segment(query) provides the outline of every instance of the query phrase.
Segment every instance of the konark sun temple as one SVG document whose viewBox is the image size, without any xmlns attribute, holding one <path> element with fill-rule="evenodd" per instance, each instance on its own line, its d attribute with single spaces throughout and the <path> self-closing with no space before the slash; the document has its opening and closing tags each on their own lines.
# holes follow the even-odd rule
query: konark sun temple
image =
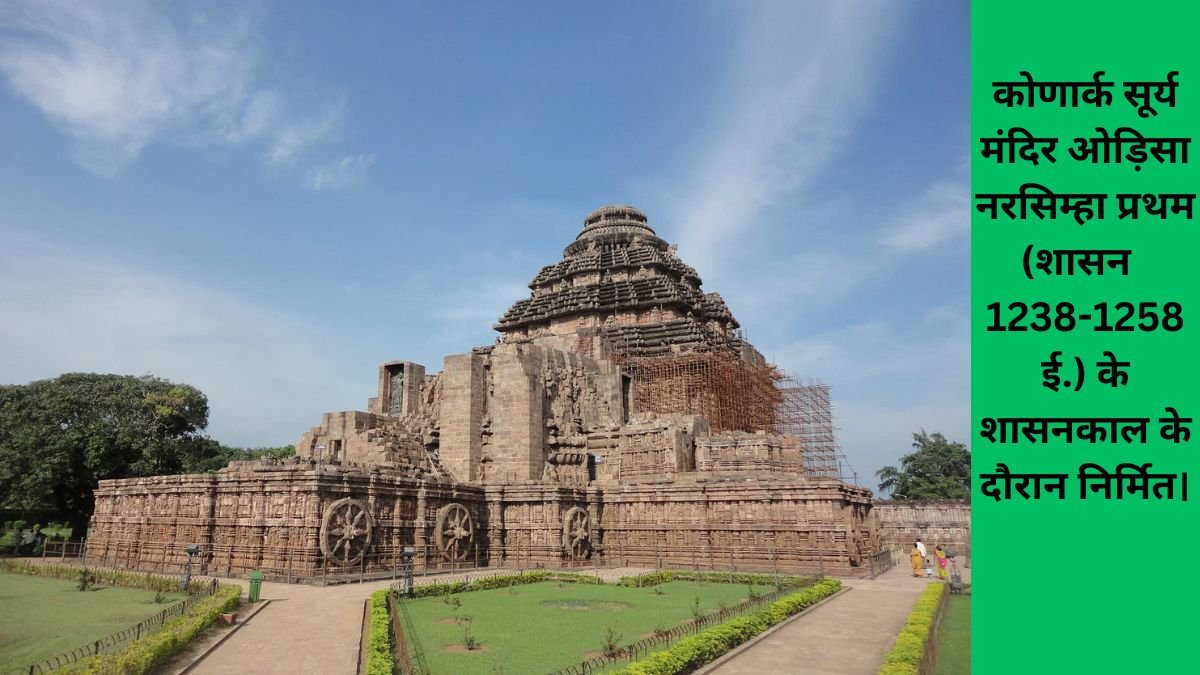
<svg viewBox="0 0 1200 675">
<path fill-rule="evenodd" d="M 535 274 L 529 297 L 518 299 L 496 324 L 497 343 L 445 358 L 439 373 L 411 361 L 395 360 L 380 365 L 376 394 L 362 411 L 330 412 L 299 438 L 294 459 L 235 462 L 217 473 L 101 481 L 86 553 L 91 562 L 154 571 L 179 570 L 189 544 L 200 545 L 199 573 L 239 576 L 259 569 L 269 578 L 300 578 L 348 572 L 382 573 L 400 566 L 402 549 L 413 546 L 417 571 L 475 566 L 557 567 L 595 564 L 861 574 L 881 543 L 870 491 L 839 480 L 833 467 L 827 388 L 789 381 L 748 342 L 720 294 L 702 291 L 700 278 L 634 207 L 606 206 L 590 214 L 560 260 Z"/>
</svg>

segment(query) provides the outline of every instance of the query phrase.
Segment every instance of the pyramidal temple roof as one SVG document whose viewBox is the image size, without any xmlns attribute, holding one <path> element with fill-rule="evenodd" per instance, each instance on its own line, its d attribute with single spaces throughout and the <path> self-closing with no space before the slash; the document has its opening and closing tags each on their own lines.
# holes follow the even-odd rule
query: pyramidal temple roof
<svg viewBox="0 0 1200 675">
<path fill-rule="evenodd" d="M 582 329 L 599 330 L 619 352 L 634 355 L 645 355 L 684 348 L 725 346 L 739 349 L 743 343 L 737 331 L 739 325 L 719 294 L 702 292 L 700 275 L 676 255 L 675 248 L 656 235 L 644 213 L 631 206 L 612 205 L 595 210 L 584 219 L 583 229 L 564 251 L 563 260 L 542 268 L 530 283 L 531 296 L 516 302 L 494 326 L 506 340 L 534 339 L 548 335 L 562 336 Z"/>
</svg>

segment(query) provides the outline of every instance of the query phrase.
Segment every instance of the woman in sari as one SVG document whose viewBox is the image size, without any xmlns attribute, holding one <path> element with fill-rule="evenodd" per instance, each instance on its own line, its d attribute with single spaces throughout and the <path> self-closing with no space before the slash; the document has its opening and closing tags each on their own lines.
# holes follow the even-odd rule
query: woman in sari
<svg viewBox="0 0 1200 675">
<path fill-rule="evenodd" d="M 948 569 L 948 561 L 946 553 L 939 546 L 935 548 L 935 555 L 937 559 L 938 567 L 938 575 L 940 579 L 945 580 L 947 579 Z"/>
<path fill-rule="evenodd" d="M 924 559 L 917 544 L 915 544 L 910 552 L 910 558 L 912 570 L 912 576 L 916 577 L 920 577 L 924 563 Z"/>
</svg>

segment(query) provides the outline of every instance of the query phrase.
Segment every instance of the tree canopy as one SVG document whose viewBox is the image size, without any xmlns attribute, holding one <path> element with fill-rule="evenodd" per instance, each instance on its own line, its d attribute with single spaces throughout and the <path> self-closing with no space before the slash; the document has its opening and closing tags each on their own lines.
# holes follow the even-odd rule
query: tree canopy
<svg viewBox="0 0 1200 675">
<path fill-rule="evenodd" d="M 281 459 L 295 455 L 295 449 L 293 445 L 257 448 L 246 448 L 227 446 L 212 440 L 208 438 L 199 452 L 189 456 L 183 468 L 184 473 L 210 473 L 218 471 L 226 466 L 232 461 L 245 461 L 254 460 L 270 457 L 277 459 Z"/>
<path fill-rule="evenodd" d="M 886 466 L 877 471 L 880 491 L 891 492 L 892 499 L 970 499 L 971 462 L 970 452 L 964 444 L 947 440 L 941 433 L 928 434 L 923 430 L 913 434 L 913 447 L 915 451 L 900 457 L 900 468 Z"/>
<path fill-rule="evenodd" d="M 197 388 L 148 375 L 139 377 L 103 374 L 73 373 L 24 385 L 0 386 L 0 507 L 24 509 L 52 506 L 71 519 L 74 537 L 82 536 L 94 505 L 93 492 L 101 479 L 146 476 L 177 473 L 199 462 L 212 448 L 204 433 L 209 413 L 207 398 Z"/>
</svg>

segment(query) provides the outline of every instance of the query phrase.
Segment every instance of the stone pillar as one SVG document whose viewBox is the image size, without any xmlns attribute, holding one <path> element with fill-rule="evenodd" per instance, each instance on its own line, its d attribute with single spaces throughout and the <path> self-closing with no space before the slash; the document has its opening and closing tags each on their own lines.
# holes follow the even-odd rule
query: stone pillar
<svg viewBox="0 0 1200 675">
<path fill-rule="evenodd" d="M 486 403 L 485 357 L 477 354 L 464 354 L 446 357 L 441 378 L 442 386 L 441 423 L 439 449 L 440 464 L 459 482 L 470 482 L 478 479 L 482 443 L 481 429 Z"/>
<path fill-rule="evenodd" d="M 500 345 L 492 354 L 491 365 L 495 390 L 490 402 L 493 434 L 490 445 L 494 460 L 494 471 L 505 481 L 540 480 L 544 469 L 545 449 L 544 387 L 538 348 L 515 345 Z M 446 384 L 443 388 L 443 407 L 446 399 Z M 447 417 L 443 410 L 442 419 Z"/>
<path fill-rule="evenodd" d="M 504 487 L 488 488 L 485 494 L 488 517 L 487 529 L 488 541 L 488 566 L 503 566 L 505 562 L 504 537 L 505 526 L 504 515 Z"/>
<path fill-rule="evenodd" d="M 436 556 L 436 551 L 429 551 L 429 556 L 425 556 L 429 542 L 427 537 L 426 504 L 427 490 L 423 483 L 417 490 L 416 509 L 414 524 L 414 546 L 418 554 L 414 564 L 414 569 L 424 569 L 427 565 L 429 557 Z"/>
</svg>

